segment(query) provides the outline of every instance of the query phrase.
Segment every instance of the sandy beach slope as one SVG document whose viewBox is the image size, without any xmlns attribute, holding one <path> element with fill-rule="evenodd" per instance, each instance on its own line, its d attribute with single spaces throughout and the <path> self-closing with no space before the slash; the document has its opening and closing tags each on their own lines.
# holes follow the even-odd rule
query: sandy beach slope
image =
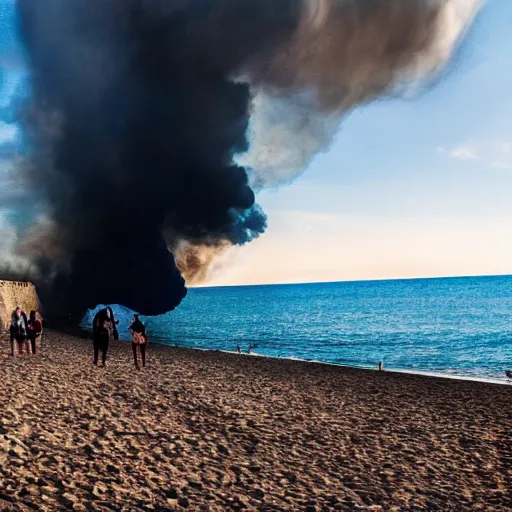
<svg viewBox="0 0 512 512">
<path fill-rule="evenodd" d="M 105 369 L 91 365 L 91 341 L 46 331 L 41 355 L 15 361 L 2 357 L 8 353 L 8 340 L 1 341 L 0 380 L 0 510 L 171 510 L 212 511 L 245 510 L 279 511 L 363 510 L 374 511 L 511 511 L 512 505 L 512 387 L 462 381 L 338 368 L 324 365 L 182 349 L 151 345 L 148 368 L 138 373 L 132 366 L 130 344 L 115 341 Z"/>
</svg>

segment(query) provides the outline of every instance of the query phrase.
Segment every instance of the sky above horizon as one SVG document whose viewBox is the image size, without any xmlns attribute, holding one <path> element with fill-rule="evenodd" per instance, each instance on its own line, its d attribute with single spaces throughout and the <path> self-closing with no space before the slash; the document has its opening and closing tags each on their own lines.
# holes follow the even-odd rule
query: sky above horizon
<svg viewBox="0 0 512 512">
<path fill-rule="evenodd" d="M 303 175 L 291 185 L 259 194 L 258 200 L 268 214 L 269 226 L 266 234 L 248 246 L 236 249 L 219 264 L 208 284 L 216 285 L 349 280 L 496 274 L 512 273 L 512 154 L 512 67 L 509 63 L 512 46 L 512 2 L 505 0 L 489 0 L 478 17 L 468 37 L 439 81 L 418 98 L 381 101 L 356 110 L 343 123 L 329 151 L 317 156 Z"/>
<path fill-rule="evenodd" d="M 510 65 L 512 6 L 511 0 L 488 0 L 467 39 L 442 77 L 434 86 L 416 98 L 386 100 L 358 109 L 345 119 L 330 148 L 312 161 L 309 167 L 293 184 L 260 193 L 257 199 L 268 215 L 268 230 L 261 238 L 243 247 L 233 249 L 219 259 L 208 285 L 223 285 L 495 274 L 512 274 L 512 206 L 509 196 L 512 186 L 512 69 Z M 13 0 L 0 0 L 0 113 L 8 104 L 23 74 L 20 54 L 13 28 Z M 16 127 L 0 121 L 0 145 L 16 138 Z M 0 152 L 0 165 L 5 173 L 9 166 Z"/>
</svg>

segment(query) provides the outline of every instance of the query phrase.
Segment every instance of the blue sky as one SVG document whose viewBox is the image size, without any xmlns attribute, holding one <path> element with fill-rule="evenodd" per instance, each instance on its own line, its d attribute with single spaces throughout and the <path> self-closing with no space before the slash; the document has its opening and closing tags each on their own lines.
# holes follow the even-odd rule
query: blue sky
<svg viewBox="0 0 512 512">
<path fill-rule="evenodd" d="M 228 284 L 508 273 L 512 273 L 512 200 L 512 67 L 509 60 L 512 47 L 512 2 L 508 0 L 488 0 L 468 38 L 441 79 L 419 98 L 386 100 L 357 110 L 345 120 L 329 150 L 317 156 L 305 173 L 291 185 L 261 193 L 257 198 L 269 215 L 269 232 L 252 244 L 232 251 L 220 260 L 209 284 Z M 12 0 L 0 0 L 0 105 L 6 104 L 20 76 L 18 51 L 12 29 Z M 0 142 L 13 136 L 13 128 L 0 122 Z M 5 160 L 0 165 L 5 170 L 8 164 Z"/>
</svg>

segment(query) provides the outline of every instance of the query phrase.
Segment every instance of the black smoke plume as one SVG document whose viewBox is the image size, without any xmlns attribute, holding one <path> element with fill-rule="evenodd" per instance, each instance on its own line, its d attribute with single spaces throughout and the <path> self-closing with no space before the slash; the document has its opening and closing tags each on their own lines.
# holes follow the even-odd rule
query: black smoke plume
<svg viewBox="0 0 512 512">
<path fill-rule="evenodd" d="M 32 230 L 24 228 L 15 252 L 31 262 L 28 267 L 46 308 L 61 314 L 70 310 L 78 315 L 99 303 L 119 303 L 145 314 L 160 314 L 177 306 L 187 291 L 176 261 L 190 282 L 202 275 L 216 249 L 248 242 L 262 233 L 267 223 L 250 185 L 259 187 L 292 179 L 313 154 L 328 144 L 341 116 L 355 106 L 393 92 L 404 83 L 422 79 L 445 63 L 456 41 L 477 8 L 474 0 L 17 0 L 17 9 L 30 79 L 30 99 L 19 112 L 27 156 L 17 175 L 41 213 Z M 249 153 L 250 177 L 237 156 L 249 150 L 248 133 L 253 133 L 253 146 Z M 290 139 L 264 137 L 278 129 L 290 133 Z M 276 120 L 267 115 L 271 105 L 278 104 L 282 115 Z M 201 252 L 206 246 L 208 255 L 202 259 Z"/>
</svg>

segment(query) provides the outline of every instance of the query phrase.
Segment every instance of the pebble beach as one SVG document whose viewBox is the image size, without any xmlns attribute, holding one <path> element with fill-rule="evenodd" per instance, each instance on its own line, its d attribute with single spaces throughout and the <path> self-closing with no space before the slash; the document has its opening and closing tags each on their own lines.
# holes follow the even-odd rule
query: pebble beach
<svg viewBox="0 0 512 512">
<path fill-rule="evenodd" d="M 337 367 L 328 365 L 179 348 L 149 343 L 147 367 L 139 371 L 133 365 L 130 343 L 112 341 L 106 368 L 91 365 L 92 341 L 83 337 L 45 330 L 39 355 L 11 360 L 8 340 L 4 335 L 0 343 L 0 511 L 58 510 L 197 511 L 257 510 L 276 511 L 505 511 L 512 510 L 512 386 Z"/>
</svg>

